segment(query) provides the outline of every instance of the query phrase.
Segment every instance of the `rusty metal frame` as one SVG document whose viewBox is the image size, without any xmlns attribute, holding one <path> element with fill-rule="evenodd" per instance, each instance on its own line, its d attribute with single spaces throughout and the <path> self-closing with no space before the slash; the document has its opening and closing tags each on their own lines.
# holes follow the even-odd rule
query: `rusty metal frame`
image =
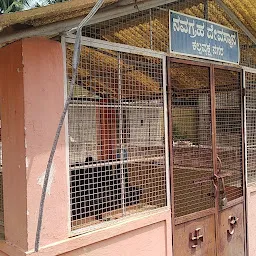
<svg viewBox="0 0 256 256">
<path fill-rule="evenodd" d="M 250 72 L 254 71 L 256 74 L 256 70 L 249 68 L 244 67 L 242 73 L 242 86 L 243 92 L 242 96 L 243 116 L 244 120 L 243 121 L 244 128 L 243 126 L 244 136 L 244 147 L 243 145 L 244 151 L 244 200 L 244 216 L 243 221 L 244 219 L 245 237 L 245 250 L 247 256 L 249 252 L 249 241 L 248 224 L 247 219 L 248 221 L 248 199 L 249 199 L 247 190 L 248 184 L 248 164 L 247 145 L 247 118 L 246 99 L 246 72 Z"/>
<path fill-rule="evenodd" d="M 240 93 L 241 115 L 241 121 L 242 143 L 242 163 L 241 167 L 242 167 L 241 173 L 242 171 L 242 176 L 243 196 L 234 200 L 233 200 L 227 204 L 227 206 L 222 210 L 225 210 L 241 203 L 243 203 L 243 216 L 245 236 L 244 239 L 244 251 L 246 256 L 248 251 L 247 235 L 246 218 L 247 220 L 246 210 L 246 179 L 245 174 L 246 166 L 245 168 L 246 162 L 246 150 L 245 146 L 246 140 L 245 135 L 246 137 L 245 130 L 245 117 L 244 88 L 245 85 L 244 80 L 244 73 L 242 68 L 240 67 L 235 67 L 227 66 L 219 64 L 212 64 L 211 67 L 213 71 L 213 85 L 214 95 L 215 93 L 215 81 L 214 83 L 215 76 L 214 71 L 215 69 L 219 69 L 233 71 L 239 73 L 240 85 Z M 219 213 L 221 210 L 219 212 L 219 190 L 217 190 L 217 195 L 215 199 L 216 201 L 216 209 L 218 209 L 218 211 L 216 215 L 216 226 L 218 227 L 218 223 Z M 219 228 L 216 228 L 216 239 L 217 251 L 217 255 L 220 255 L 219 248 L 219 241 L 218 237 L 219 235 Z M 216 135 L 216 113 L 214 117 L 215 123 L 215 128 L 214 132 Z M 213 148 L 216 148 L 216 142 L 213 146 Z M 215 94 L 214 96 L 214 102 L 215 100 Z M 216 159 L 217 153 L 215 157 L 214 159 Z M 217 170 L 216 167 L 215 170 Z"/>
<path fill-rule="evenodd" d="M 244 106 L 243 101 L 244 103 L 243 95 L 244 91 L 243 84 L 244 84 L 243 79 L 244 75 L 243 74 L 243 69 L 239 67 L 235 67 L 225 66 L 218 64 L 212 64 L 213 72 L 213 79 L 215 79 L 215 77 L 214 70 L 217 69 L 233 71 L 239 73 L 240 77 L 240 94 L 241 114 L 241 122 L 242 142 L 242 174 L 243 196 L 241 197 L 236 199 L 234 203 L 230 202 L 226 208 L 225 206 L 225 209 L 229 208 L 235 205 L 235 204 L 239 204 L 241 201 L 245 199 L 244 193 L 245 183 L 245 165 L 244 167 L 245 159 L 245 146 L 244 148 L 245 142 L 245 128 L 244 124 L 245 120 L 244 110 Z M 213 82 L 214 89 L 215 91 L 215 82 Z M 216 131 L 216 122 L 215 124 L 215 133 Z M 216 113 L 215 115 L 215 123 L 216 121 Z M 214 95 L 214 101 L 216 99 Z M 214 148 L 216 145 L 215 143 Z M 215 158 L 217 155 L 216 153 L 216 155 Z"/>
<path fill-rule="evenodd" d="M 211 123 L 212 133 L 212 149 L 213 163 L 213 167 L 214 175 L 217 175 L 217 157 L 216 128 L 216 104 L 215 97 L 216 99 L 215 92 L 215 75 L 214 70 L 215 72 L 215 66 L 211 63 L 210 70 L 210 76 L 211 96 L 210 98 L 211 102 L 211 119 L 212 125 Z M 214 180 L 215 194 L 215 239 L 217 256 L 219 253 L 219 231 L 218 227 L 219 219 L 219 190 L 217 186 L 219 185 Z"/>
</svg>

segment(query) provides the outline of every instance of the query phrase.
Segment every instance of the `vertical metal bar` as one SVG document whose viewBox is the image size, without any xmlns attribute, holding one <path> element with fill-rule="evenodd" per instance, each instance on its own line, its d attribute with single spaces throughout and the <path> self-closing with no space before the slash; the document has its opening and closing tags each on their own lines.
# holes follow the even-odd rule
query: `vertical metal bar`
<svg viewBox="0 0 256 256">
<path fill-rule="evenodd" d="M 168 126 L 168 131 L 169 137 L 168 135 L 169 151 L 169 176 L 166 178 L 169 179 L 170 185 L 170 189 L 169 191 L 171 200 L 171 204 L 172 220 L 171 218 L 172 226 L 172 234 L 173 232 L 172 240 L 172 244 L 174 244 L 175 228 L 175 213 L 174 194 L 174 174 L 173 165 L 174 161 L 173 156 L 173 144 L 172 125 L 172 100 L 171 75 L 170 71 L 171 67 L 171 60 L 169 57 L 167 60 L 167 74 L 168 78 L 167 97 L 168 95 L 167 102 L 168 107 L 167 112 L 168 118 L 168 122 L 169 128 Z"/>
<path fill-rule="evenodd" d="M 152 9 L 149 10 L 150 18 L 150 49 L 153 50 L 153 38 L 152 23 Z"/>
<path fill-rule="evenodd" d="M 123 217 L 125 214 L 125 179 L 124 170 L 123 147 L 123 123 L 122 104 L 122 80 L 121 61 L 121 54 L 119 51 L 118 56 L 118 94 L 119 114 L 119 131 L 120 151 L 120 159 L 121 179 L 121 197 L 122 211 Z"/>
<path fill-rule="evenodd" d="M 248 183 L 248 165 L 247 146 L 247 122 L 246 103 L 246 93 L 242 94 L 242 98 L 243 114 L 243 132 L 244 136 L 243 137 L 244 141 L 243 145 L 245 146 L 243 147 L 244 153 L 244 159 L 243 163 L 244 167 L 244 180 L 243 184 L 244 190 L 244 217 L 245 237 L 245 255 L 248 255 L 249 251 L 248 238 L 248 199 L 249 199 L 247 191 Z M 242 82 L 242 86 L 244 92 L 246 89 L 246 72 L 244 69 L 241 75 L 243 75 L 243 76 L 241 80 Z"/>
<path fill-rule="evenodd" d="M 146 116 L 148 119 L 148 137 L 149 135 L 148 140 L 149 144 L 148 145 L 150 148 L 151 144 L 151 119 L 149 115 L 148 117 L 148 111 L 147 113 L 148 110 L 147 109 L 145 110 Z M 148 99 L 148 108 L 150 106 L 150 102 Z"/>
<path fill-rule="evenodd" d="M 208 0 L 205 0 L 204 3 L 204 19 L 208 20 L 209 18 L 208 12 L 209 8 L 209 5 Z"/>
<path fill-rule="evenodd" d="M 218 175 L 217 170 L 217 155 L 216 134 L 216 106 L 215 85 L 215 78 L 214 65 L 210 65 L 210 84 L 211 92 L 210 96 L 211 106 L 211 119 L 212 139 L 212 144 L 213 170 L 214 174 Z M 219 227 L 218 229 L 219 223 L 219 189 L 218 185 L 215 180 L 215 182 L 214 186 L 218 186 L 216 187 L 215 188 L 215 222 L 216 226 L 215 230 L 216 238 L 216 246 L 217 256 L 221 256 L 219 254 Z"/>
<path fill-rule="evenodd" d="M 171 207 L 170 182 L 170 171 L 169 164 L 170 166 L 169 153 L 169 144 L 168 121 L 168 111 L 167 92 L 167 65 L 166 58 L 168 57 L 163 57 L 163 64 L 162 62 L 163 68 L 163 86 L 164 114 L 164 122 L 165 142 L 165 151 L 166 171 L 166 182 L 167 202 L 167 206 L 170 207 Z"/>
<path fill-rule="evenodd" d="M 69 138 L 68 133 L 69 135 L 68 124 L 68 111 L 64 121 L 65 131 L 65 138 L 66 158 L 66 166 L 68 174 L 67 175 L 67 180 L 68 198 L 68 202 L 70 202 L 70 182 L 69 163 Z M 63 59 L 64 79 L 64 99 L 63 104 L 64 104 L 67 98 L 68 94 L 68 85 L 67 76 L 66 57 L 66 41 L 64 36 L 61 36 L 61 42 L 63 55 Z M 68 214 L 68 230 L 70 237 L 71 235 L 71 228 L 72 230 L 71 224 L 72 226 L 71 219 L 71 212 L 70 205 L 69 203 Z"/>
<path fill-rule="evenodd" d="M 169 115 L 168 117 L 168 97 L 167 99 L 168 88 L 167 75 L 168 77 L 167 66 L 167 56 L 164 56 L 162 65 L 163 67 L 163 88 L 164 118 L 164 125 L 165 145 L 165 153 L 166 181 L 166 194 L 167 206 L 171 211 L 171 203 L 172 205 L 171 196 L 171 190 L 170 165 L 170 160 L 169 133 L 169 126 L 168 121 L 170 117 Z M 173 235 L 174 227 L 172 222 L 174 219 L 171 215 L 170 218 L 167 223 L 167 225 L 172 223 L 172 233 L 168 233 L 166 237 L 167 254 L 169 255 L 169 253 L 172 254 L 173 250 Z"/>
</svg>

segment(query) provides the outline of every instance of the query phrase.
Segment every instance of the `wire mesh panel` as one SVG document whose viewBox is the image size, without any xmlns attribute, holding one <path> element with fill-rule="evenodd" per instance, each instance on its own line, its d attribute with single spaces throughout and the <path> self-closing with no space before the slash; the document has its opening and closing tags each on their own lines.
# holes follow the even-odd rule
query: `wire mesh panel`
<svg viewBox="0 0 256 256">
<path fill-rule="evenodd" d="M 135 46 L 143 48 L 147 48 L 158 51 L 169 52 L 169 10 L 172 10 L 200 18 L 207 19 L 210 21 L 226 26 L 239 32 L 241 59 L 240 64 L 251 67 L 256 67 L 256 49 L 253 42 L 251 40 L 235 23 L 215 0 L 178 0 L 170 3 L 146 10 L 140 10 L 139 7 L 137 12 L 92 25 L 85 28 L 83 32 L 83 36 L 114 42 Z M 233 11 L 239 14 L 240 8 L 233 6 Z"/>
<path fill-rule="evenodd" d="M 166 206 L 166 176 L 164 136 L 163 75 L 163 66 L 162 59 L 154 58 L 83 46 L 74 94 L 68 115 L 70 175 L 71 210 L 72 230 L 99 224 L 131 215 L 136 213 L 148 211 Z M 67 56 L 68 78 L 71 78 L 71 58 L 74 46 L 70 44 L 67 47 Z"/>
<path fill-rule="evenodd" d="M 243 175 L 242 142 L 242 120 L 241 97 L 241 78 L 239 72 L 215 68 L 215 83 L 216 105 L 216 127 L 217 153 L 219 165 L 219 170 L 220 174 L 225 176 L 223 183 L 220 187 L 220 197 L 226 197 L 228 202 L 243 196 Z"/>
<path fill-rule="evenodd" d="M 83 36 L 119 43 L 160 51 L 167 52 L 169 51 L 169 10 L 174 10 L 187 13 L 190 9 L 193 11 L 188 14 L 195 15 L 199 14 L 202 19 L 204 14 L 200 13 L 204 8 L 203 0 L 189 0 L 185 1 L 181 1 L 176 1 L 170 4 L 167 4 L 146 10 L 140 10 L 138 7 L 138 11 L 124 16 L 112 19 L 86 27 L 83 32 Z M 198 12 L 194 13 L 194 12 L 198 7 Z"/>
<path fill-rule="evenodd" d="M 170 72 L 171 81 L 172 121 L 173 145 L 173 163 L 174 185 L 174 213 L 176 218 L 185 215 L 214 207 L 213 189 L 213 185 L 210 179 L 214 174 L 212 156 L 211 121 L 210 75 L 209 68 L 180 63 L 171 63 Z"/>
<path fill-rule="evenodd" d="M 253 73 L 245 72 L 245 76 L 246 96 L 246 116 L 247 144 L 247 166 L 248 180 L 248 184 L 255 184 L 256 180 L 256 126 L 256 73 Z"/>
</svg>

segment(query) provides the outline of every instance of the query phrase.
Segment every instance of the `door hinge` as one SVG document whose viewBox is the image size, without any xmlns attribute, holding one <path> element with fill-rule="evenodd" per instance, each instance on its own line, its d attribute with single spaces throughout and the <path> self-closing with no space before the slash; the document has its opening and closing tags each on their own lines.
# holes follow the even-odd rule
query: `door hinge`
<svg viewBox="0 0 256 256">
<path fill-rule="evenodd" d="M 242 96 L 245 97 L 246 95 L 246 88 L 242 88 Z"/>
</svg>

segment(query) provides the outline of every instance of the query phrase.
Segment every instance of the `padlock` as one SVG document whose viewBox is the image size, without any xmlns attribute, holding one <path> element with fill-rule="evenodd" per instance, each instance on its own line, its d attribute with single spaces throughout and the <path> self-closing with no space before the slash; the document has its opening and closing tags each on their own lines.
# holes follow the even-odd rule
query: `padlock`
<svg viewBox="0 0 256 256">
<path fill-rule="evenodd" d="M 226 207 L 227 205 L 227 199 L 228 198 L 224 197 L 221 199 L 221 207 Z"/>
<path fill-rule="evenodd" d="M 228 201 L 226 196 L 226 192 L 224 180 L 224 177 L 220 177 L 220 179 L 222 186 L 222 191 L 220 191 L 221 200 L 220 201 L 220 207 L 223 208 L 227 206 Z"/>
</svg>

